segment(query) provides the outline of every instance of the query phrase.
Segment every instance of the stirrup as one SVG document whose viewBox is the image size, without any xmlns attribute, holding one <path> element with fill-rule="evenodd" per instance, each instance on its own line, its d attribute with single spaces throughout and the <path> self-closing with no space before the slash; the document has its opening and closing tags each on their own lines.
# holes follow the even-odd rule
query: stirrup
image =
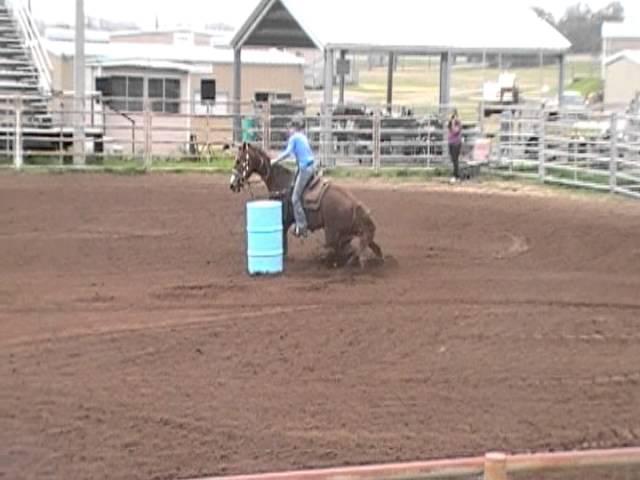
<svg viewBox="0 0 640 480">
<path fill-rule="evenodd" d="M 298 237 L 299 238 L 306 238 L 308 234 L 308 230 L 306 228 L 302 228 L 296 225 L 294 228 L 294 236 Z"/>
</svg>

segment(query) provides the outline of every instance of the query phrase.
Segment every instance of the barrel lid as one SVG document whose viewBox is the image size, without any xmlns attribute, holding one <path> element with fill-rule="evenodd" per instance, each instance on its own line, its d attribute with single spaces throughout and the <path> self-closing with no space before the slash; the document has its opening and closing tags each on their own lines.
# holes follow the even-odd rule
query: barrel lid
<svg viewBox="0 0 640 480">
<path fill-rule="evenodd" d="M 278 200 L 255 200 L 247 202 L 247 206 L 253 208 L 273 208 L 280 207 L 282 206 L 282 202 Z"/>
</svg>

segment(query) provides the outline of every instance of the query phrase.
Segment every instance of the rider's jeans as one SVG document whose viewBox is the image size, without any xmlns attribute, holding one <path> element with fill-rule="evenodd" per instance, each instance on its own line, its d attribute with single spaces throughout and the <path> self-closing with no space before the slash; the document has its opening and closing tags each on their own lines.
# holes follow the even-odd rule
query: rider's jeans
<svg viewBox="0 0 640 480">
<path fill-rule="evenodd" d="M 293 210 L 296 224 L 299 230 L 306 230 L 307 226 L 307 222 L 302 202 L 302 196 L 305 188 L 312 177 L 314 172 L 313 164 L 310 166 L 298 169 L 294 185 L 292 196 Z"/>
</svg>

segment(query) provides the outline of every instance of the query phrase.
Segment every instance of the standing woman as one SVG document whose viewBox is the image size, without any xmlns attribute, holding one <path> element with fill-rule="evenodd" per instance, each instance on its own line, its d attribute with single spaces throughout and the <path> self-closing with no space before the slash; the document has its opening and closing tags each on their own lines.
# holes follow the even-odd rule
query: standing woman
<svg viewBox="0 0 640 480">
<path fill-rule="evenodd" d="M 462 137 L 462 125 L 458 117 L 458 113 L 456 109 L 454 109 L 448 122 L 448 141 L 449 151 L 453 165 L 453 176 L 450 181 L 451 183 L 455 183 L 460 180 L 459 169 L 459 159 L 461 151 Z"/>
</svg>

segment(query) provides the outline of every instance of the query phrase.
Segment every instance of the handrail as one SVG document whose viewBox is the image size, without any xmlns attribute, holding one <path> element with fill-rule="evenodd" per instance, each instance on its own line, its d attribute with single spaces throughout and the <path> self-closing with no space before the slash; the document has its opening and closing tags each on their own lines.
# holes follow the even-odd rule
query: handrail
<svg viewBox="0 0 640 480">
<path fill-rule="evenodd" d="M 136 145 L 136 137 L 135 133 L 136 129 L 136 120 L 126 113 L 119 110 L 114 107 L 108 102 L 106 102 L 102 98 L 102 104 L 107 108 L 111 110 L 118 115 L 129 121 L 131 125 L 132 145 L 132 154 L 135 155 Z"/>
<path fill-rule="evenodd" d="M 51 61 L 47 52 L 43 45 L 43 41 L 31 14 L 27 9 L 23 0 L 8 0 L 8 6 L 13 12 L 19 26 L 26 45 L 30 50 L 33 61 L 38 72 L 38 76 L 41 90 L 43 94 L 50 94 L 52 87 L 52 73 L 53 67 Z"/>
</svg>

